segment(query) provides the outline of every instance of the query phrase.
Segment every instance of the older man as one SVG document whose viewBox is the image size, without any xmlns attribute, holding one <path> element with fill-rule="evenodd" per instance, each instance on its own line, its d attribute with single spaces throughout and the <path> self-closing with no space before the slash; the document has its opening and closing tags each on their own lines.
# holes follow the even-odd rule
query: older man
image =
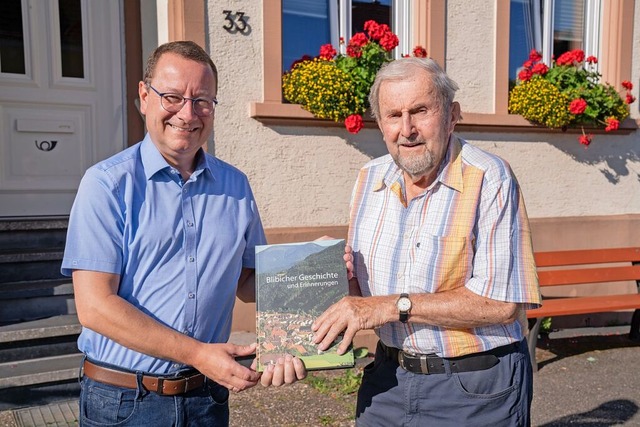
<svg viewBox="0 0 640 427">
<path fill-rule="evenodd" d="M 370 103 L 390 155 L 370 161 L 360 172 L 353 192 L 348 243 L 353 247 L 355 273 L 362 295 L 344 298 L 319 317 L 313 326 L 320 348 L 325 348 L 338 334 L 344 332 L 343 351 L 359 329 L 375 329 L 380 338 L 374 362 L 365 369 L 357 405 L 357 426 L 529 426 L 532 391 L 532 371 L 526 344 L 524 310 L 539 306 L 540 299 L 528 221 L 519 185 L 506 162 L 463 141 L 452 133 L 460 115 L 460 105 L 453 99 L 458 86 L 431 59 L 407 58 L 391 62 L 380 70 L 371 90 Z"/>
</svg>

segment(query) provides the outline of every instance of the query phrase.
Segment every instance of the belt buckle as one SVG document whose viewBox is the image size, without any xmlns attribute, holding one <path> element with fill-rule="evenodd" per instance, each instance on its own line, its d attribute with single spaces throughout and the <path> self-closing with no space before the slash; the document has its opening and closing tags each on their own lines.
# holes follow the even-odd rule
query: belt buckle
<svg viewBox="0 0 640 427">
<path fill-rule="evenodd" d="M 400 366 L 405 370 L 411 372 L 415 372 L 405 366 L 405 355 L 419 360 L 420 364 L 420 371 L 419 373 L 427 375 L 430 374 L 428 365 L 427 360 L 427 356 L 423 354 L 415 354 L 407 352 L 400 350 L 398 353 L 398 361 Z"/>
<path fill-rule="evenodd" d="M 421 372 L 426 375 L 430 374 L 427 361 L 427 357 L 425 354 L 421 354 L 419 357 L 420 361 Z"/>
</svg>

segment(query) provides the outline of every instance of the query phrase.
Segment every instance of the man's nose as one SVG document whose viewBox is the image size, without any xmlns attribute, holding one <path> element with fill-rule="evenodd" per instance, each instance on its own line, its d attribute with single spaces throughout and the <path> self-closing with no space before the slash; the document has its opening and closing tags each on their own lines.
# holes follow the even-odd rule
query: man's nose
<svg viewBox="0 0 640 427">
<path fill-rule="evenodd" d="M 407 138 L 409 137 L 415 133 L 415 127 L 413 123 L 413 115 L 408 112 L 404 112 L 402 116 L 402 136 L 406 137 Z"/>
<path fill-rule="evenodd" d="M 185 99 L 185 101 L 181 109 L 177 113 L 180 118 L 185 119 L 192 119 L 198 116 L 195 112 L 195 108 L 194 101 L 190 99 Z"/>
</svg>

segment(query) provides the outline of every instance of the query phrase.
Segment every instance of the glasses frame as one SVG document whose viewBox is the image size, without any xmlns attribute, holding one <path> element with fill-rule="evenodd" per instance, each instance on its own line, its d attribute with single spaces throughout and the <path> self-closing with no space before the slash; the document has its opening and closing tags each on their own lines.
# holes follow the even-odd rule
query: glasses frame
<svg viewBox="0 0 640 427">
<path fill-rule="evenodd" d="M 218 100 L 214 98 L 210 100 L 206 98 L 198 97 L 200 98 L 189 98 L 173 92 L 160 92 L 150 84 L 147 84 L 147 87 L 151 88 L 160 98 L 160 103 L 162 108 L 166 111 L 173 114 L 177 113 L 183 109 L 187 101 L 191 101 L 193 111 L 197 116 L 202 117 L 209 117 L 213 115 L 218 104 Z M 171 111 L 165 107 L 164 102 L 166 95 L 170 95 L 182 99 L 181 105 L 179 109 L 175 111 Z M 196 107 L 196 101 L 206 101 L 212 103 L 212 109 L 210 114 L 206 115 L 198 114 Z"/>
</svg>

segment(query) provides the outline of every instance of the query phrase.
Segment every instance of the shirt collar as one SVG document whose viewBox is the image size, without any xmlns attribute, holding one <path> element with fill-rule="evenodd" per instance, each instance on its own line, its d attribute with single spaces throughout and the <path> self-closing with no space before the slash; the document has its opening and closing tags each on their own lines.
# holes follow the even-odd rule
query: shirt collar
<svg viewBox="0 0 640 427">
<path fill-rule="evenodd" d="M 172 168 L 164 158 L 151 139 L 150 135 L 147 133 L 141 144 L 141 157 L 145 175 L 147 180 L 151 179 L 157 172 L 166 169 L 168 170 Z M 204 170 L 208 170 L 211 176 L 213 177 L 213 170 L 212 166 L 205 155 L 204 151 L 201 147 L 196 153 L 197 163 L 196 167 L 192 176 L 194 178 L 200 175 Z"/>
</svg>

